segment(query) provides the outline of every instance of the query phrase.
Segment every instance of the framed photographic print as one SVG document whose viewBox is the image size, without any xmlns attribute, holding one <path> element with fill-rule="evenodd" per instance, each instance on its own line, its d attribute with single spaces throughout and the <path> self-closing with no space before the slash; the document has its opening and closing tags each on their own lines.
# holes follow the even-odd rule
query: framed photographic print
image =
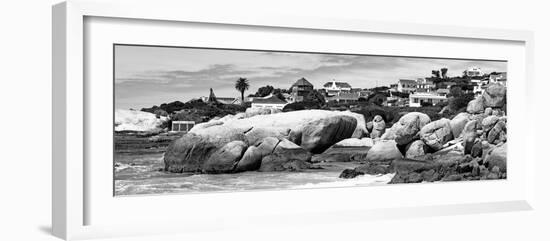
<svg viewBox="0 0 550 241">
<path fill-rule="evenodd" d="M 53 9 L 54 74 L 53 221 L 54 234 L 64 239 L 74 239 L 125 235 L 204 231 L 238 226 L 243 223 L 290 225 L 332 222 L 336 220 L 359 220 L 520 210 L 531 210 L 535 157 L 532 150 L 534 127 L 525 125 L 531 112 L 529 83 L 532 72 L 532 33 L 526 31 L 485 29 L 394 23 L 369 22 L 344 19 L 305 19 L 291 16 L 265 15 L 253 17 L 234 14 L 210 16 L 186 3 L 105 3 L 75 0 L 56 5 Z M 148 11 L 153 4 L 158 11 Z"/>
</svg>

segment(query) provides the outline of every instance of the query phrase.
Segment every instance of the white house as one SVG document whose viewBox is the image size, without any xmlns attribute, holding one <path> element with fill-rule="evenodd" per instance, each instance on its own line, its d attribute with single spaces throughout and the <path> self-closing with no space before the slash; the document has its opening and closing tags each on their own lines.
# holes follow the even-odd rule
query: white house
<svg viewBox="0 0 550 241">
<path fill-rule="evenodd" d="M 470 81 L 473 85 L 473 91 L 475 95 L 479 95 L 483 93 L 483 88 L 488 82 L 487 80 L 479 79 L 471 79 Z"/>
<path fill-rule="evenodd" d="M 416 91 L 419 92 L 430 92 L 435 89 L 436 85 L 431 80 L 427 80 L 424 78 L 418 78 L 417 80 Z"/>
<path fill-rule="evenodd" d="M 483 76 L 484 73 L 482 72 L 481 68 L 473 66 L 464 71 L 464 74 L 469 77 L 478 77 Z"/>
<path fill-rule="evenodd" d="M 287 102 L 284 101 L 271 94 L 267 96 L 260 98 L 254 98 L 252 101 L 251 108 L 255 109 L 264 108 L 272 108 L 281 110 L 286 106 Z"/>
<path fill-rule="evenodd" d="M 400 79 L 398 82 L 397 87 L 397 91 L 400 92 L 404 93 L 408 93 L 416 91 L 417 83 L 417 81 L 416 80 L 404 79 Z"/>
<path fill-rule="evenodd" d="M 432 105 L 436 105 L 438 103 L 443 102 L 447 100 L 447 97 L 436 94 L 432 92 L 431 93 L 425 92 L 421 93 L 417 93 L 411 94 L 409 96 L 409 106 L 412 107 L 421 107 L 423 103 L 428 103 Z"/>
<path fill-rule="evenodd" d="M 195 123 L 194 121 L 172 121 L 172 126 L 171 131 L 176 132 L 184 132 L 186 133 L 194 127 Z"/>
<path fill-rule="evenodd" d="M 325 83 L 323 86 L 323 88 L 326 92 L 326 93 L 330 95 L 335 94 L 342 92 L 350 92 L 352 89 L 351 85 L 345 82 L 337 82 L 333 80 L 333 81 Z"/>
<path fill-rule="evenodd" d="M 499 83 L 503 85 L 504 86 L 506 86 L 507 78 L 507 72 L 500 72 L 502 73 L 491 74 L 489 77 L 489 82 L 492 83 Z"/>
</svg>

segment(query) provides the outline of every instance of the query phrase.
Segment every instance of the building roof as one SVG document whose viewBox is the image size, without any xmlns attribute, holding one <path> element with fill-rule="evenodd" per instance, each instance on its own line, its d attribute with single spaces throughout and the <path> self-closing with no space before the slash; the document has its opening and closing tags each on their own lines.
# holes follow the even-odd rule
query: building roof
<svg viewBox="0 0 550 241">
<path fill-rule="evenodd" d="M 406 84 L 416 84 L 417 82 L 415 80 L 405 79 L 399 79 L 399 83 Z"/>
<path fill-rule="evenodd" d="M 330 87 L 334 85 L 339 88 L 352 88 L 350 84 L 346 82 L 342 82 L 330 81 L 332 82 L 328 82 L 323 85 L 323 86 L 328 88 L 329 87 Z"/>
<path fill-rule="evenodd" d="M 225 104 L 233 104 L 238 103 L 240 102 L 240 98 L 230 97 L 216 97 L 218 103 L 219 102 Z"/>
<path fill-rule="evenodd" d="M 217 102 L 217 99 L 214 93 L 212 88 L 210 88 L 210 92 L 209 96 L 207 100 L 208 103 L 213 103 Z"/>
<path fill-rule="evenodd" d="M 438 89 L 435 91 L 439 94 L 449 94 L 450 92 L 450 90 L 448 89 Z"/>
<path fill-rule="evenodd" d="M 359 93 L 346 93 L 342 92 L 338 94 L 333 96 L 329 97 L 329 100 L 359 100 L 357 99 L 361 96 L 360 95 Z"/>
<path fill-rule="evenodd" d="M 256 98 L 252 101 L 253 105 L 254 103 L 261 104 L 284 104 L 288 103 L 278 98 L 274 95 L 270 95 L 263 98 Z"/>
<path fill-rule="evenodd" d="M 313 84 L 312 84 L 304 78 L 303 77 L 299 79 L 291 86 L 312 86 L 313 88 Z"/>
<path fill-rule="evenodd" d="M 422 98 L 439 99 L 446 99 L 448 98 L 444 96 L 440 96 L 432 93 L 415 93 L 408 96 L 411 98 Z"/>
<path fill-rule="evenodd" d="M 508 78 L 507 77 L 507 72 L 500 72 L 496 74 L 492 74 L 489 76 L 499 76 L 504 79 Z"/>
</svg>

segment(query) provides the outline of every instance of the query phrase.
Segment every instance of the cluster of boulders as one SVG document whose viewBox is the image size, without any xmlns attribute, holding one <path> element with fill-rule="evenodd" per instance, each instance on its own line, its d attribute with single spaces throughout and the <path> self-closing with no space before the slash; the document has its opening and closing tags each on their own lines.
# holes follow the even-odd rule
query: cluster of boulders
<svg viewBox="0 0 550 241">
<path fill-rule="evenodd" d="M 304 110 L 290 112 L 252 115 L 245 117 L 240 115 L 228 116 L 197 125 L 187 134 L 170 144 L 164 156 L 165 170 L 172 172 L 229 173 L 248 171 L 282 171 L 289 170 L 293 171 L 314 168 L 311 164 L 312 155 L 322 153 L 341 141 L 350 138 L 360 138 L 368 134 L 363 116 L 349 111 Z"/>
<path fill-rule="evenodd" d="M 170 144 L 164 156 L 165 170 L 170 172 L 231 173 L 247 171 L 299 171 L 308 169 L 319 168 L 318 163 L 333 162 L 357 162 L 359 167 L 344 170 L 340 176 L 344 178 L 351 178 L 365 174 L 378 174 L 395 173 L 391 183 L 458 180 L 495 179 L 506 177 L 506 88 L 498 84 L 490 84 L 484 94 L 470 102 L 466 112 L 459 113 L 450 119 L 445 118 L 433 120 L 426 114 L 419 112 L 406 113 L 399 120 L 389 127 L 382 116 L 376 116 L 370 121 L 366 122 L 363 115 L 348 111 L 306 110 L 287 112 L 272 110 L 250 109 L 245 112 L 227 116 L 196 125 L 189 133 Z"/>
<path fill-rule="evenodd" d="M 405 115 L 391 127 L 385 130 L 379 139 L 375 135 L 374 144 L 367 153 L 364 160 L 365 164 L 353 169 L 344 170 L 341 175 L 342 178 L 352 178 L 359 175 L 368 174 L 375 174 L 396 173 L 391 183 L 449 180 L 491 179 L 506 178 L 506 119 L 505 112 L 506 88 L 499 84 L 489 84 L 484 94 L 470 102 L 466 112 L 460 113 L 449 120 L 445 118 L 433 121 L 427 115 L 417 112 L 412 112 Z M 374 128 L 376 122 L 381 122 L 374 117 L 373 123 L 365 126 Z"/>
</svg>

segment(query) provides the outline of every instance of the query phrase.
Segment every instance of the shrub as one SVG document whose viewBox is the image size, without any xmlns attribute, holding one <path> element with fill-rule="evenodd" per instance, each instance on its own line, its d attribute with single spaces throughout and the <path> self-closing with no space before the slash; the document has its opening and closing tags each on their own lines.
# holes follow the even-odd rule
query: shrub
<svg viewBox="0 0 550 241">
<path fill-rule="evenodd" d="M 449 98 L 448 103 L 449 108 L 454 111 L 457 111 L 463 108 L 467 107 L 468 103 L 472 100 L 474 99 L 474 98 L 473 94 L 463 94 L 461 95 Z"/>
<path fill-rule="evenodd" d="M 433 104 L 428 102 L 421 102 L 421 106 L 424 107 L 428 107 L 433 106 Z"/>
<path fill-rule="evenodd" d="M 303 102 L 296 102 L 288 104 L 283 108 L 283 112 L 295 111 L 297 110 L 316 109 L 320 109 L 321 107 L 321 105 L 317 102 L 309 101 L 305 101 Z"/>
<path fill-rule="evenodd" d="M 315 102 L 319 104 L 319 106 L 323 106 L 326 102 L 326 100 L 323 94 L 316 90 L 311 90 L 305 97 L 305 102 Z"/>
</svg>

